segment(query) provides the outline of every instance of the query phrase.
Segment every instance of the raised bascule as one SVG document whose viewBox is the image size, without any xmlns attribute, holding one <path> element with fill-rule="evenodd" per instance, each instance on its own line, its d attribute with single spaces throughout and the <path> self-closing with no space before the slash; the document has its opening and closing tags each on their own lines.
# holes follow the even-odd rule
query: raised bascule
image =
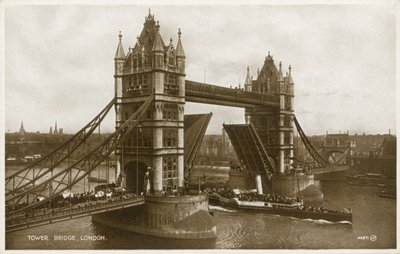
<svg viewBox="0 0 400 254">
<path fill-rule="evenodd" d="M 120 33 L 115 58 L 115 90 L 114 99 L 90 122 L 60 147 L 38 161 L 6 178 L 6 229 L 10 231 L 90 215 L 94 221 L 136 232 L 163 237 L 191 239 L 216 238 L 216 226 L 208 210 L 208 193 L 194 193 L 187 188 L 192 166 L 212 114 L 184 115 L 185 101 L 245 108 L 245 124 L 224 125 L 243 169 L 254 179 L 256 187 L 271 192 L 293 195 L 313 183 L 313 175 L 293 175 L 293 130 L 295 124 L 309 152 L 321 164 L 330 162 L 320 158 L 304 134 L 293 114 L 294 84 L 290 65 L 284 76 L 281 63 L 276 67 L 272 55 L 268 52 L 262 68 L 253 80 L 248 67 L 244 89 L 233 89 L 187 80 L 185 72 L 186 57 L 179 28 L 178 39 L 175 47 L 171 39 L 167 45 L 161 37 L 159 23 L 150 12 L 145 18 L 144 26 L 134 46 L 125 53 Z M 90 202 L 83 207 L 70 201 L 70 209 L 56 210 L 52 202 L 67 191 L 72 192 L 72 188 L 85 181 L 104 161 L 109 168 L 109 159 L 112 152 L 116 155 L 121 168 L 119 178 L 120 185 L 133 195 L 119 199 L 107 198 L 103 201 Z M 69 159 L 96 129 L 113 106 L 115 106 L 115 132 L 104 140 L 101 145 L 88 151 L 77 162 Z M 35 209 L 45 207 L 54 208 L 48 213 L 36 214 Z M 137 217 L 134 223 L 126 223 L 126 217 Z M 63 165 L 67 168 L 58 171 Z"/>
</svg>

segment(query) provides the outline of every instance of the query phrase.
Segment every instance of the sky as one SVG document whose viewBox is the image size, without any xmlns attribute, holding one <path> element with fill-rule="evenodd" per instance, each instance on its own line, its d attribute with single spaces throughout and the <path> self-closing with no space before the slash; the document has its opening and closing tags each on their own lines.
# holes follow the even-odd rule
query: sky
<svg viewBox="0 0 400 254">
<path fill-rule="evenodd" d="M 291 63 L 295 86 L 294 111 L 306 134 L 311 135 L 340 132 L 381 134 L 396 129 L 396 9 L 394 5 L 386 4 L 364 5 L 179 5 L 156 6 L 108 5 L 104 6 L 68 5 L 5 6 L 5 132 L 18 131 L 22 120 L 27 132 L 48 132 L 55 122 L 67 133 L 74 133 L 91 120 L 114 96 L 114 56 L 118 41 L 118 33 L 122 30 L 125 53 L 134 44 L 143 27 L 144 18 L 150 9 L 160 23 L 160 31 L 165 43 L 171 38 L 176 46 L 178 28 L 182 29 L 182 41 L 186 56 L 186 79 L 228 87 L 243 85 L 246 75 L 246 67 L 250 67 L 251 75 L 256 76 L 257 69 L 261 67 L 269 50 L 277 65 L 281 60 L 285 72 Z M 244 123 L 244 109 L 190 103 L 186 103 L 185 114 L 214 112 L 207 134 L 221 134 L 222 122 Z M 114 127 L 114 115 L 112 111 L 102 126 L 102 131 L 112 131 Z"/>
</svg>

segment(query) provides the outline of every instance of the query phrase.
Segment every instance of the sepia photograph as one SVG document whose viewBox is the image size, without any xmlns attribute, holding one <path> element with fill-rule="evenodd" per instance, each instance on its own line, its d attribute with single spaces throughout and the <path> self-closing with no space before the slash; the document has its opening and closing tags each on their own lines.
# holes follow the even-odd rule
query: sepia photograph
<svg viewBox="0 0 400 254">
<path fill-rule="evenodd" d="M 200 250 L 263 250 L 267 252 L 302 250 L 306 253 L 316 250 L 346 253 L 369 250 L 375 253 L 393 253 L 397 251 L 397 162 L 397 126 L 399 1 L 317 2 L 308 3 L 255 1 L 217 2 L 109 2 L 79 1 L 75 2 L 3 1 L 1 5 L 3 49 L 2 69 L 4 98 L 2 117 L 2 211 L 2 251 L 107 250 Z"/>
</svg>

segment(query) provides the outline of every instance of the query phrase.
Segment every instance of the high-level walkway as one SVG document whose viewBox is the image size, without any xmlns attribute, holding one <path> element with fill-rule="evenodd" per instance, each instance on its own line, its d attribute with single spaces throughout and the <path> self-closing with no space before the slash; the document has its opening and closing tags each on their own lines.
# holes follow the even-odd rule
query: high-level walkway
<svg viewBox="0 0 400 254">
<path fill-rule="evenodd" d="M 234 89 L 187 80 L 185 82 L 185 100 L 189 102 L 205 103 L 219 105 L 237 107 L 249 108 L 257 106 L 264 106 L 279 107 L 279 97 L 251 92 L 246 91 L 239 89 Z"/>
</svg>

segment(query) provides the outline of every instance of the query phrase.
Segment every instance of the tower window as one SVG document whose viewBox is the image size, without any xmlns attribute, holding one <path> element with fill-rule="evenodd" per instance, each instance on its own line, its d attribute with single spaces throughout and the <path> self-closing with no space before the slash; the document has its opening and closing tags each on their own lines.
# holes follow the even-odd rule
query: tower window
<svg viewBox="0 0 400 254">
<path fill-rule="evenodd" d="M 128 91 L 132 92 L 136 94 L 142 94 L 145 92 L 147 92 L 147 82 L 148 82 L 147 78 L 147 74 L 135 74 L 129 78 L 129 84 Z"/>
<path fill-rule="evenodd" d="M 164 93 L 167 94 L 174 95 L 178 95 L 179 90 L 178 81 L 178 77 L 175 75 L 166 73 L 164 76 Z"/>
<path fill-rule="evenodd" d="M 178 105 L 176 104 L 169 103 L 165 103 L 164 106 L 163 115 L 163 119 L 166 120 L 178 120 Z"/>
<path fill-rule="evenodd" d="M 169 128 L 163 130 L 163 146 L 166 147 L 176 147 L 178 135 L 177 129 Z"/>
<path fill-rule="evenodd" d="M 177 173 L 176 171 L 177 170 L 172 167 L 172 162 L 175 157 L 170 155 L 164 157 L 163 170 L 164 181 L 165 180 L 164 184 L 171 184 L 175 181 Z"/>
</svg>

